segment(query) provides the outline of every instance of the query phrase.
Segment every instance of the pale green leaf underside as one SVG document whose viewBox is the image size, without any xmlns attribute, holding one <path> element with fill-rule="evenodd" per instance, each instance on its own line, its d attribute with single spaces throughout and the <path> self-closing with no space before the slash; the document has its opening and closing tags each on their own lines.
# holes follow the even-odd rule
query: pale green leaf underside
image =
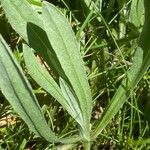
<svg viewBox="0 0 150 150">
<path fill-rule="evenodd" d="M 11 51 L 1 36 L 0 37 L 0 87 L 2 91 L 2 92 L 6 98 L 8 100 L 15 110 L 15 111 L 19 113 L 19 114 L 27 124 L 31 130 L 35 132 L 38 135 L 44 138 L 49 141 L 56 141 L 57 138 L 51 130 L 46 122 L 36 98 L 32 91 L 32 89 L 30 85 L 22 72 L 21 68 L 20 67 L 13 56 L 12 52 Z"/>
<path fill-rule="evenodd" d="M 87 79 L 82 60 L 80 54 L 79 48 L 73 32 L 69 24 L 64 16 L 52 5 L 45 2 L 44 2 L 43 6 L 42 17 L 44 24 L 45 29 L 50 42 L 52 47 L 53 48 L 60 63 L 67 77 L 70 82 L 77 97 L 82 111 L 84 122 L 84 134 L 89 134 L 89 125 L 90 121 L 92 105 L 91 104 L 91 94 Z M 89 136 L 86 135 L 88 138 Z"/>
<path fill-rule="evenodd" d="M 71 99 L 65 98 L 60 88 L 53 78 L 50 75 L 46 69 L 47 68 L 42 67 L 42 65 L 39 65 L 41 64 L 37 62 L 36 58 L 33 53 L 31 49 L 26 45 L 25 44 L 23 50 L 25 62 L 28 70 L 33 79 L 44 89 L 48 92 L 62 105 L 64 109 L 66 109 L 69 113 L 81 126 L 81 127 L 83 126 L 82 123 L 83 123 L 82 119 L 81 110 L 80 111 L 77 101 L 76 103 L 76 99 Z M 75 101 L 73 102 L 77 104 L 75 105 L 71 104 L 70 101 L 73 100 Z"/>
<path fill-rule="evenodd" d="M 131 4 L 131 8 L 130 13 L 129 21 L 135 25 L 137 27 L 141 27 L 139 26 L 143 25 L 144 19 L 144 5 L 143 0 L 142 1 L 140 0 L 133 0 Z"/>
<path fill-rule="evenodd" d="M 9 22 L 10 22 L 13 27 L 22 37 L 22 38 L 26 40 L 29 45 L 39 53 L 40 53 L 46 62 L 50 65 L 54 66 L 54 69 L 58 72 L 61 77 L 67 81 L 69 80 L 78 99 L 78 103 L 82 112 L 83 119 L 85 132 L 87 134 L 89 134 L 89 126 L 91 114 L 92 107 L 91 102 L 91 95 L 90 90 L 86 76 L 86 75 L 78 46 L 74 35 L 70 26 L 65 18 L 55 7 L 50 4 L 46 4 L 43 8 L 42 16 L 33 10 L 29 3 L 25 0 L 1 0 L 1 2 Z"/>
</svg>

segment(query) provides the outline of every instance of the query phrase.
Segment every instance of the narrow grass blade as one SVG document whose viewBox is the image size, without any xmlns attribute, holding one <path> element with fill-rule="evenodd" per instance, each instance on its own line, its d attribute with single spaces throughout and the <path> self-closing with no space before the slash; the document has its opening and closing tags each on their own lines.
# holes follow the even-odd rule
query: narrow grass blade
<svg viewBox="0 0 150 150">
<path fill-rule="evenodd" d="M 57 138 L 51 130 L 46 122 L 46 121 L 43 115 L 37 100 L 35 96 L 32 91 L 32 89 L 30 85 L 22 72 L 21 68 L 20 67 L 15 60 L 11 51 L 1 36 L 0 37 L 0 87 L 2 91 L 2 92 L 6 98 L 15 110 L 23 119 L 27 124 L 31 130 L 48 141 L 52 142 L 56 141 Z"/>
<path fill-rule="evenodd" d="M 150 22 L 149 16 L 150 12 L 150 2 L 149 0 L 145 0 L 145 21 L 142 33 L 141 34 L 139 43 L 139 47 L 137 47 L 134 58 L 133 57 L 133 62 L 132 66 L 128 72 L 127 70 L 126 76 L 116 93 L 112 99 L 110 104 L 105 111 L 101 118 L 98 122 L 92 135 L 93 138 L 96 138 L 107 125 L 129 97 L 130 97 L 130 93 L 138 83 L 143 76 L 146 70 L 149 68 L 150 64 L 150 41 L 149 43 L 150 32 L 149 28 Z"/>
<path fill-rule="evenodd" d="M 102 116 L 98 122 L 96 127 L 95 128 L 94 132 L 92 134 L 94 135 L 91 137 L 96 138 L 107 125 L 119 110 L 125 102 L 129 97 L 130 95 L 130 91 L 134 88 L 141 78 L 143 76 L 139 77 L 139 72 L 140 74 L 143 58 L 143 51 L 139 46 L 136 51 L 136 53 L 134 59 L 133 65 L 130 70 L 126 73 L 126 77 L 116 92 L 109 105 Z"/>
<path fill-rule="evenodd" d="M 15 30 L 28 44 L 42 56 L 47 63 L 49 65 L 64 78 L 65 78 L 65 75 L 59 63 L 55 54 L 52 49 L 44 29 L 43 23 L 41 17 L 31 6 L 27 0 L 1 0 L 2 5 L 8 19 L 8 20 L 11 24 L 11 25 Z"/>
<path fill-rule="evenodd" d="M 53 48 L 60 63 L 68 79 L 69 80 L 78 99 L 80 107 L 81 108 L 84 121 L 84 127 L 83 131 L 84 137 L 88 139 L 89 141 L 89 130 L 92 105 L 91 104 L 91 94 L 87 79 L 84 68 L 82 59 L 81 58 L 79 48 L 73 32 L 65 17 L 52 5 L 45 2 L 44 2 L 43 6 L 43 10 L 42 12 L 44 24 L 46 31 L 52 47 Z"/>
<path fill-rule="evenodd" d="M 28 70 L 33 79 L 43 88 L 53 96 L 63 107 L 63 108 L 67 110 L 68 112 L 81 126 L 82 127 L 83 120 L 82 117 L 82 113 L 77 102 L 75 100 L 73 96 L 72 96 L 70 100 L 68 97 L 67 97 L 62 94 L 66 92 L 62 92 L 60 88 L 53 78 L 50 75 L 47 70 L 38 63 L 31 49 L 31 48 L 26 45 L 24 45 L 23 50 L 25 62 Z M 62 79 L 61 86 L 65 87 L 61 89 L 63 89 L 68 91 L 65 93 L 69 93 L 70 96 L 71 94 L 67 89 L 64 82 L 64 85 Z M 70 102 L 74 100 L 73 104 Z"/>
</svg>

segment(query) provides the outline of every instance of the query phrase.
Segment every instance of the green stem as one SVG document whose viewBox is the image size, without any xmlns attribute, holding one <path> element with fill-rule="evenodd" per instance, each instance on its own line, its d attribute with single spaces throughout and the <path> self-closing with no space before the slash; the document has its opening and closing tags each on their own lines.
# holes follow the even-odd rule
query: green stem
<svg viewBox="0 0 150 150">
<path fill-rule="evenodd" d="M 91 150 L 91 142 L 89 142 L 85 141 L 84 146 L 84 150 Z"/>
</svg>

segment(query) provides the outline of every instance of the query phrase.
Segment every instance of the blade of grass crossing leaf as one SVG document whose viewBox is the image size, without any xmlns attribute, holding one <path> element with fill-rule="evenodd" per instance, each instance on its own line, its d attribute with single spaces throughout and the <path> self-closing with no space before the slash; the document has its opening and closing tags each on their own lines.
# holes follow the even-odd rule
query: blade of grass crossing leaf
<svg viewBox="0 0 150 150">
<path fill-rule="evenodd" d="M 43 88 L 48 92 L 62 105 L 64 109 L 66 109 L 69 113 L 81 126 L 82 128 L 83 124 L 83 121 L 81 111 L 77 103 L 74 102 L 74 105 L 71 105 L 70 103 L 70 99 L 65 99 L 62 92 L 60 88 L 55 81 L 50 75 L 47 70 L 38 63 L 31 49 L 31 48 L 26 45 L 24 45 L 23 48 L 24 57 L 27 68 L 30 74 L 35 81 Z"/>
<path fill-rule="evenodd" d="M 43 12 L 42 12 L 44 24 L 47 34 L 51 44 L 62 67 L 71 84 L 72 87 L 76 94 L 79 101 L 80 107 L 82 111 L 84 122 L 84 137 L 88 139 L 89 141 L 89 127 L 92 107 L 91 106 L 91 94 L 87 80 L 82 60 L 80 54 L 79 48 L 73 32 L 65 17 L 52 5 L 45 2 L 43 6 Z"/>
<path fill-rule="evenodd" d="M 21 69 L 13 57 L 13 55 L 11 51 L 1 36 L 0 37 L 0 87 L 4 95 L 13 107 L 19 114 L 27 124 L 31 130 L 35 132 L 38 135 L 44 138 L 49 141 L 56 141 L 56 137 L 49 127 L 45 120 L 39 105 L 35 96 L 32 91 L 32 89 L 22 72 Z"/>
</svg>

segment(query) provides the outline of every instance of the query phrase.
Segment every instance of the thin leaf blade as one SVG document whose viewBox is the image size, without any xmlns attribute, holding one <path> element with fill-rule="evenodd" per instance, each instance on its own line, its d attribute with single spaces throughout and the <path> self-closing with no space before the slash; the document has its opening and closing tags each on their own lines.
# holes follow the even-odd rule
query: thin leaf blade
<svg viewBox="0 0 150 150">
<path fill-rule="evenodd" d="M 142 66 L 143 62 L 143 57 L 140 56 L 143 56 L 143 52 L 142 48 L 138 47 L 135 54 L 133 64 L 129 71 L 126 72 L 126 77 L 122 82 L 118 89 L 117 90 L 110 103 L 108 107 L 107 107 L 99 121 L 98 120 L 97 126 L 96 126 L 92 136 L 94 138 L 96 138 L 107 125 L 119 110 L 123 105 L 125 102 L 130 96 L 130 91 L 132 91 L 136 85 L 137 85 L 141 78 L 142 78 L 143 74 L 139 75 L 142 70 L 143 70 Z M 144 72 L 146 71 L 145 69 Z"/>
<path fill-rule="evenodd" d="M 15 60 L 11 51 L 1 36 L 0 37 L 0 83 L 0 87 L 2 91 L 2 92 L 9 102 L 18 113 L 23 119 L 26 122 L 30 129 L 38 135 L 44 138 L 49 141 L 56 141 L 57 138 L 51 130 L 45 120 L 39 105 L 35 96 L 32 91 L 32 89 L 22 72 L 20 67 Z"/>
<path fill-rule="evenodd" d="M 149 38 L 150 32 L 149 28 L 150 22 L 149 16 L 150 12 L 150 1 L 148 0 L 144 0 L 145 14 L 145 20 L 142 32 L 140 36 L 139 42 L 139 46 L 136 49 L 135 55 L 133 59 L 133 63 L 132 66 L 128 72 L 127 70 L 127 78 L 125 78 L 112 99 L 110 104 L 107 108 L 102 116 L 102 117 L 97 124 L 93 133 L 92 132 L 92 137 L 95 138 L 96 138 L 111 120 L 114 116 L 119 110 L 125 102 L 130 97 L 130 93 L 129 91 L 133 90 L 143 76 L 145 72 L 150 66 L 150 45 Z"/>
</svg>

